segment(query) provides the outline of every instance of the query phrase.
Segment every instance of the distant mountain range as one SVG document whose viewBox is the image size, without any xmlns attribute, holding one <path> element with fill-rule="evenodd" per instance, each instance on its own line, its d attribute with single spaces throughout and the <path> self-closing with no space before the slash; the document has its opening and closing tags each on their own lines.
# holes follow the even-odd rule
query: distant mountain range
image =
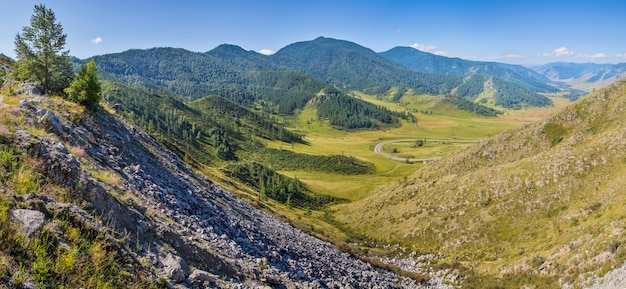
<svg viewBox="0 0 626 289">
<path fill-rule="evenodd" d="M 612 64 L 577 63 L 556 62 L 558 63 L 550 63 L 543 65 L 529 67 L 552 81 L 564 83 L 571 87 L 589 90 L 595 88 L 599 88 L 626 77 L 626 63 Z"/>
<path fill-rule="evenodd" d="M 389 93 L 391 88 L 400 87 L 434 95 L 449 95 L 471 101 L 494 99 L 491 103 L 501 107 L 517 109 L 526 106 L 545 106 L 553 104 L 544 94 L 565 91 L 565 96 L 574 99 L 598 87 L 611 83 L 626 75 L 626 65 L 554 63 L 528 68 L 523 66 L 491 62 L 473 61 L 439 56 L 408 47 L 396 47 L 381 54 L 349 41 L 320 37 L 313 40 L 290 44 L 269 56 L 246 50 L 236 45 L 224 44 L 204 53 L 192 52 L 183 49 L 167 48 L 137 49 L 94 57 L 104 78 L 118 80 L 132 86 L 136 85 L 181 96 L 190 100 L 213 94 L 222 96 L 242 105 L 248 105 L 260 101 L 267 101 L 275 106 L 278 113 L 288 114 L 303 106 L 325 86 L 332 85 L 344 91 L 356 90 L 371 94 L 382 95 Z"/>
<path fill-rule="evenodd" d="M 458 58 L 451 58 L 437 55 L 421 51 L 411 47 L 396 47 L 380 54 L 384 57 L 415 70 L 423 72 L 451 75 L 459 75 L 461 76 L 478 74 L 497 77 L 502 80 L 517 83 L 535 92 L 552 93 L 558 92 L 560 90 L 552 85 L 550 85 L 552 81 L 545 76 L 523 66 L 491 62 L 471 61 Z"/>
<path fill-rule="evenodd" d="M 531 77 L 526 77 L 526 82 L 501 79 L 496 76 L 477 74 L 468 75 L 422 72 L 390 60 L 372 50 L 348 41 L 321 37 L 314 40 L 295 43 L 287 46 L 270 56 L 248 51 L 233 45 L 221 45 L 205 54 L 171 48 L 156 48 L 145 50 L 131 50 L 120 53 L 96 56 L 95 60 L 105 78 L 120 80 L 126 84 L 143 86 L 156 90 L 166 91 L 191 99 L 195 99 L 211 94 L 221 95 L 240 104 L 247 105 L 260 100 L 269 101 L 278 106 L 279 113 L 291 113 L 293 109 L 300 108 L 328 83 L 345 91 L 357 90 L 372 94 L 386 94 L 393 87 L 403 87 L 434 95 L 450 95 L 474 101 L 480 98 L 494 98 L 496 105 L 509 108 L 519 108 L 526 105 L 535 106 L 551 105 L 551 100 L 538 93 L 551 91 L 549 84 L 532 84 Z M 523 72 L 509 73 L 522 78 Z"/>
</svg>

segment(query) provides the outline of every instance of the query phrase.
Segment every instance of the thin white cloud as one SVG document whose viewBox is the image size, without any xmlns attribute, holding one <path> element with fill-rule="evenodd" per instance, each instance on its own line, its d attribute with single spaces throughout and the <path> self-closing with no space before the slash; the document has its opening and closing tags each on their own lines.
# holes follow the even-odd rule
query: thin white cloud
<svg viewBox="0 0 626 289">
<path fill-rule="evenodd" d="M 578 58 L 585 58 L 594 60 L 598 59 L 602 59 L 609 58 L 607 57 L 609 56 L 604 53 L 597 53 L 593 54 L 580 54 L 575 56 Z"/>
<path fill-rule="evenodd" d="M 626 59 L 626 53 L 622 53 L 624 54 L 617 54 L 616 57 L 618 58 L 622 58 Z"/>
<path fill-rule="evenodd" d="M 606 54 L 601 52 L 593 54 L 577 54 L 565 47 L 555 49 L 553 52 L 547 53 L 540 53 L 536 56 L 551 57 L 570 57 L 582 59 L 586 59 L 595 60 L 611 58 Z M 622 57 L 626 58 L 626 53 L 623 55 L 618 53 L 616 57 Z"/>
<path fill-rule="evenodd" d="M 565 47 L 560 47 L 551 52 L 547 53 L 539 53 L 538 56 L 549 57 L 569 57 L 574 56 L 574 52 Z"/>
<path fill-rule="evenodd" d="M 512 54 L 507 54 L 505 55 L 495 55 L 487 56 L 486 59 L 491 60 L 510 59 L 521 59 L 526 57 L 524 55 Z"/>
<path fill-rule="evenodd" d="M 262 49 L 258 52 L 265 55 L 271 55 L 275 53 L 276 52 L 269 49 Z"/>
<path fill-rule="evenodd" d="M 91 39 L 90 42 L 93 44 L 98 44 L 102 43 L 103 39 L 101 37 L 96 37 L 95 39 Z"/>
<path fill-rule="evenodd" d="M 410 46 L 418 50 L 425 52 L 431 53 L 442 56 L 446 56 L 450 57 L 452 55 L 446 51 L 437 50 L 437 46 L 430 44 L 425 45 L 423 44 L 415 43 L 411 45 Z"/>
<path fill-rule="evenodd" d="M 494 55 L 490 56 L 480 56 L 464 54 L 454 53 L 446 51 L 440 50 L 435 45 L 429 44 L 424 44 L 414 43 L 409 47 L 425 52 L 431 53 L 437 55 L 454 58 L 471 59 L 484 59 L 490 60 L 513 59 L 519 59 L 526 58 L 526 56 L 517 54 Z"/>
</svg>

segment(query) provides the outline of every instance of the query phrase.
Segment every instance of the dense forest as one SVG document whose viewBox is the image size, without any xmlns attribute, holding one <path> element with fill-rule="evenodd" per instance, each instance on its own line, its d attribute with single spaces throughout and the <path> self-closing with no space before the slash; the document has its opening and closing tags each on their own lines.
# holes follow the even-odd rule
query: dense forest
<svg viewBox="0 0 626 289">
<path fill-rule="evenodd" d="M 314 40 L 291 44 L 278 51 L 272 58 L 279 64 L 311 75 L 325 82 L 345 90 L 358 90 L 372 94 L 384 94 L 392 86 L 403 86 L 413 88 L 423 92 L 436 95 L 450 92 L 455 87 L 462 82 L 462 77 L 417 72 L 393 62 L 381 56 L 369 49 L 348 41 L 321 37 Z"/>
<path fill-rule="evenodd" d="M 554 105 L 551 99 L 533 92 L 522 86 L 510 82 L 506 82 L 496 78 L 493 78 L 493 83 L 497 90 L 495 97 L 495 104 L 506 108 L 517 109 L 521 109 L 523 105 L 543 107 Z"/>
<path fill-rule="evenodd" d="M 574 101 L 578 99 L 583 96 L 587 95 L 588 93 L 584 91 L 576 89 L 568 89 L 567 93 L 563 95 L 563 97 L 572 100 L 570 101 Z"/>
<path fill-rule="evenodd" d="M 448 102 L 454 105 L 458 108 L 462 110 L 472 112 L 482 116 L 495 116 L 502 113 L 501 111 L 488 107 L 479 104 L 465 99 L 451 96 L 445 96 L 444 101 Z"/>
<path fill-rule="evenodd" d="M 327 88 L 321 94 L 316 97 L 315 102 L 317 102 L 317 118 L 328 119 L 331 125 L 338 127 L 347 129 L 366 128 L 373 128 L 377 127 L 377 122 L 380 123 L 390 124 L 398 122 L 398 117 L 404 116 L 403 114 L 395 113 L 385 108 L 377 106 L 368 102 L 348 96 L 335 89 Z"/>
<path fill-rule="evenodd" d="M 373 173 L 376 169 L 372 163 L 362 161 L 351 156 L 343 155 L 314 155 L 302 154 L 287 150 L 283 150 L 270 148 L 263 148 L 255 152 L 246 154 L 240 153 L 241 159 L 254 159 L 265 164 L 274 169 L 278 170 L 301 171 L 313 171 L 347 175 L 353 175 Z"/>
<path fill-rule="evenodd" d="M 255 162 L 242 162 L 227 166 L 224 170 L 226 174 L 239 180 L 255 189 L 259 192 L 259 199 L 263 201 L 268 199 L 272 199 L 284 204 L 288 207 L 294 207 L 314 209 L 319 209 L 325 205 L 334 202 L 338 202 L 343 200 L 327 196 L 312 193 L 303 183 L 294 178 L 289 178 L 275 172 L 275 171 Z"/>
<path fill-rule="evenodd" d="M 327 85 L 302 73 L 294 71 L 263 71 L 251 69 L 243 69 L 228 64 L 208 53 L 194 53 L 182 49 L 166 48 L 154 48 L 147 50 L 130 50 L 122 53 L 99 56 L 94 58 L 98 65 L 103 79 L 120 81 L 132 87 L 144 87 L 162 94 L 176 95 L 188 100 L 194 100 L 209 95 L 218 95 L 245 106 L 252 106 L 256 101 L 263 100 L 273 105 L 274 112 L 282 114 L 290 114 L 297 108 L 302 108 L 306 102 Z"/>
<path fill-rule="evenodd" d="M 495 104 L 506 108 L 517 109 L 521 109 L 523 105 L 530 106 L 536 106 L 540 107 L 552 105 L 552 101 L 548 98 L 544 96 L 531 91 L 524 86 L 511 82 L 507 82 L 497 78 L 483 75 L 477 75 L 472 78 L 470 78 L 463 82 L 456 90 L 456 96 L 469 99 L 474 101 L 475 96 L 479 94 L 488 87 L 495 92 L 494 98 L 496 102 Z"/>
<path fill-rule="evenodd" d="M 278 140 L 289 143 L 297 142 L 302 143 L 302 136 L 276 124 L 271 117 L 260 115 L 230 101 L 218 96 L 207 96 L 192 102 L 187 103 L 188 107 L 193 109 L 198 113 L 188 116 L 199 123 L 210 123 L 218 119 L 222 126 L 229 127 L 228 131 L 235 132 L 239 134 L 247 134 L 248 139 L 252 135 L 266 139 L 273 140 Z"/>
</svg>

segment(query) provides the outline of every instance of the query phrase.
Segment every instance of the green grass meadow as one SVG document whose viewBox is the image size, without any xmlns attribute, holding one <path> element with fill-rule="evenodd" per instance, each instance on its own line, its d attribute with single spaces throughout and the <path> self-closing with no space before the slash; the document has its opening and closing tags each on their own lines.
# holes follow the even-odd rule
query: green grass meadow
<svg viewBox="0 0 626 289">
<path fill-rule="evenodd" d="M 344 130 L 336 129 L 323 119 L 318 119 L 314 108 L 306 108 L 293 116 L 284 119 L 290 129 L 305 135 L 306 144 L 287 144 L 277 141 L 266 143 L 270 147 L 317 155 L 342 155 L 351 156 L 374 164 L 376 170 L 373 174 L 357 175 L 344 175 L 319 172 L 281 171 L 285 175 L 296 177 L 305 183 L 313 191 L 353 201 L 362 199 L 373 193 L 379 186 L 399 181 L 415 172 L 423 165 L 419 163 L 410 164 L 389 159 L 374 153 L 374 148 L 379 142 L 400 139 L 480 140 L 490 137 L 510 128 L 514 128 L 533 121 L 541 119 L 558 108 L 565 105 L 569 102 L 561 98 L 553 98 L 556 106 L 548 108 L 537 108 L 515 111 L 510 110 L 497 117 L 479 117 L 441 102 L 441 97 L 415 94 L 410 90 L 397 102 L 391 102 L 389 97 L 379 97 L 353 92 L 353 96 L 392 110 L 410 112 L 417 120 L 417 124 L 411 119 L 402 119 L 398 125 L 381 126 L 379 130 Z M 427 142 L 424 146 L 418 147 L 413 143 L 395 143 L 384 146 L 382 151 L 404 158 L 421 158 L 440 157 L 471 144 L 461 143 L 437 143 Z M 393 148 L 397 148 L 397 153 L 391 153 Z"/>
</svg>

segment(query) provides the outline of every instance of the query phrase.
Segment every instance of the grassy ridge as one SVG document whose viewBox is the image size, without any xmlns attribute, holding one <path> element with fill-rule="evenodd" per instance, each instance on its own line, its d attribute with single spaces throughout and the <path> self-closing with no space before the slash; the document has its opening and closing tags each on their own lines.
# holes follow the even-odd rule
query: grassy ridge
<svg viewBox="0 0 626 289">
<path fill-rule="evenodd" d="M 297 170 L 330 173 L 345 175 L 356 175 L 369 174 L 374 172 L 374 167 L 372 163 L 362 161 L 351 156 L 337 155 L 312 155 L 300 153 L 285 149 L 280 149 L 264 148 L 251 154 L 251 158 L 261 162 L 267 164 L 273 168 L 279 170 L 293 171 Z"/>
<path fill-rule="evenodd" d="M 621 108 L 626 100 L 626 83 L 622 82 L 582 99 L 542 121 L 510 130 L 477 145 L 461 149 L 438 162 L 423 167 L 408 178 L 382 188 L 377 195 L 341 207 L 336 215 L 337 219 L 350 225 L 383 242 L 397 243 L 419 252 L 446 253 L 448 260 L 460 261 L 503 282 L 500 286 L 516 288 L 517 277 L 529 274 L 528 284 L 541 284 L 542 280 L 539 273 L 562 277 L 573 283 L 581 272 L 594 271 L 600 274 L 622 263 L 626 254 L 620 245 L 626 241 L 623 236 L 615 231 L 626 226 L 624 211 L 626 180 L 626 155 L 626 133 L 621 124 L 626 116 Z"/>
</svg>

